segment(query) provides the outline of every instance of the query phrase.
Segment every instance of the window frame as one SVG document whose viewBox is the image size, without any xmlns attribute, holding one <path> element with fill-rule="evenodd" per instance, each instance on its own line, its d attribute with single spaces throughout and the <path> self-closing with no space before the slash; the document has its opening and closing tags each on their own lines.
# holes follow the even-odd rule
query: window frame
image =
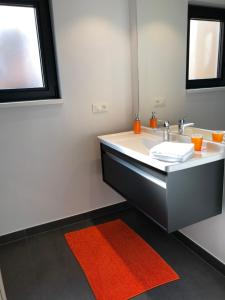
<svg viewBox="0 0 225 300">
<path fill-rule="evenodd" d="M 213 88 L 220 87 L 225 87 L 225 9 L 216 7 L 203 6 L 188 4 L 188 18 L 187 41 L 187 50 L 186 73 L 186 90 L 193 89 Z M 220 73 L 217 78 L 207 79 L 199 79 L 189 80 L 189 63 L 190 31 L 190 21 L 193 19 L 197 20 L 210 21 L 218 21 L 222 22 L 222 25 L 220 41 L 220 53 L 218 53 L 219 57 L 218 66 L 218 73 Z"/>
<path fill-rule="evenodd" d="M 49 0 L 0 0 L 0 5 L 14 6 L 25 7 L 32 7 L 36 9 L 36 15 L 37 29 L 39 40 L 39 44 L 41 63 L 43 78 L 44 87 L 38 88 L 10 89 L 0 89 L 0 103 L 16 102 L 20 102 L 38 100 L 59 99 L 60 97 L 57 68 L 56 61 L 56 55 L 53 35 L 51 15 L 50 10 Z"/>
</svg>

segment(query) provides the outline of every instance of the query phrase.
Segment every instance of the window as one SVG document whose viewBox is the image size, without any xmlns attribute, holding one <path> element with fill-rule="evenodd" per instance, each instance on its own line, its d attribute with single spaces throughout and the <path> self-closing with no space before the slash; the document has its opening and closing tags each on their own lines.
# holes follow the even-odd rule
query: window
<svg viewBox="0 0 225 300">
<path fill-rule="evenodd" d="M 186 86 L 187 89 L 191 89 L 208 88 L 225 86 L 225 13 L 225 9 L 199 6 L 189 5 L 188 12 L 188 32 L 187 55 L 187 63 Z"/>
<path fill-rule="evenodd" d="M 38 0 L 1 0 L 0 3 L 0 102 L 6 102 L 36 100 L 58 98 L 59 94 L 54 48 L 49 7 L 48 1 Z"/>
</svg>

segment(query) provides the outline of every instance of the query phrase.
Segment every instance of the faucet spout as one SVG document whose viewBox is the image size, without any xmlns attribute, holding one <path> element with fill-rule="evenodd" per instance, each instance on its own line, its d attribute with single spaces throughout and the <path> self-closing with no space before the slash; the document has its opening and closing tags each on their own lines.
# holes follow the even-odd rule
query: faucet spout
<svg viewBox="0 0 225 300">
<path fill-rule="evenodd" d="M 184 134 L 184 129 L 187 127 L 191 127 L 195 126 L 195 123 L 191 122 L 192 123 L 186 123 L 185 120 L 181 119 L 183 120 L 179 120 L 178 125 L 178 130 L 179 134 L 182 134 L 180 135 Z"/>
</svg>

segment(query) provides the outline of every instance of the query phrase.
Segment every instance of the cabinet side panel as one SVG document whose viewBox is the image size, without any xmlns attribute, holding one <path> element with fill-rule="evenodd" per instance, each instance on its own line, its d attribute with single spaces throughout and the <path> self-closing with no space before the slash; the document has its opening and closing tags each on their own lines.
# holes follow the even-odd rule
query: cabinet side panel
<svg viewBox="0 0 225 300">
<path fill-rule="evenodd" d="M 169 232 L 171 232 L 185 227 L 203 220 L 220 214 L 222 211 L 223 184 L 224 168 L 224 159 L 219 161 L 200 166 L 171 173 L 168 176 L 167 186 L 168 198 L 168 208 Z"/>
</svg>

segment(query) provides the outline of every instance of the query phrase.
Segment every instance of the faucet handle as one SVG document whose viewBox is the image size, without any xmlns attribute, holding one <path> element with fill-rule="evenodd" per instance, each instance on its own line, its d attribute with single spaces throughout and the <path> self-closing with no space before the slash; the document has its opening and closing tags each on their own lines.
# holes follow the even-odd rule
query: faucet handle
<svg viewBox="0 0 225 300">
<path fill-rule="evenodd" d="M 181 125 L 185 124 L 185 119 L 183 118 L 184 119 L 180 119 L 178 122 L 179 125 Z"/>
</svg>

